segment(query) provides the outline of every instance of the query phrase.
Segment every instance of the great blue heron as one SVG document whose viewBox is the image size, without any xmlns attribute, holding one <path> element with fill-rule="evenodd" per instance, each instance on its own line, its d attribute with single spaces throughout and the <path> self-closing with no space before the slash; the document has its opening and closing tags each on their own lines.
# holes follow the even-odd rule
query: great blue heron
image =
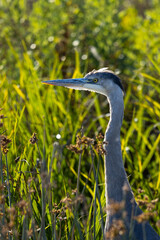
<svg viewBox="0 0 160 240">
<path fill-rule="evenodd" d="M 112 72 L 107 70 L 107 68 L 103 68 L 98 70 L 94 70 L 86 75 L 84 78 L 58 80 L 45 81 L 42 83 L 58 86 L 63 86 L 69 88 L 81 90 L 93 91 L 102 94 L 106 96 L 108 100 L 110 108 L 110 119 L 105 133 L 104 142 L 108 142 L 104 146 L 106 153 L 104 157 L 105 179 L 106 207 L 107 215 L 104 233 L 107 240 L 113 239 L 117 240 L 121 239 L 132 240 L 160 240 L 160 238 L 148 222 L 139 223 L 135 220 L 135 216 L 142 214 L 141 210 L 138 206 L 136 202 L 132 191 L 129 183 L 127 177 L 124 167 L 122 158 L 120 138 L 120 131 L 122 123 L 124 110 L 123 93 L 123 88 L 120 79 Z M 123 222 L 126 230 L 123 236 L 119 235 L 114 238 L 109 236 L 109 232 L 112 227 L 115 220 L 119 220 L 122 216 L 121 212 L 116 212 L 113 214 L 111 206 L 113 205 L 113 201 L 120 203 L 124 201 L 125 199 L 125 203 L 124 207 L 126 214 L 123 218 Z"/>
</svg>

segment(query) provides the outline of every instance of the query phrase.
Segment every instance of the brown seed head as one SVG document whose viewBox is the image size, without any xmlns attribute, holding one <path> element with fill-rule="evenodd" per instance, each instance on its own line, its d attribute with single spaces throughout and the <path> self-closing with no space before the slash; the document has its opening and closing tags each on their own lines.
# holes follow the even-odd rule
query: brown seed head
<svg viewBox="0 0 160 240">
<path fill-rule="evenodd" d="M 149 220 L 151 217 L 152 219 L 155 214 L 150 212 L 146 212 L 144 213 L 143 213 L 139 215 L 134 217 L 135 220 L 139 223 L 145 222 Z"/>
<path fill-rule="evenodd" d="M 27 235 L 30 239 L 32 237 L 33 233 L 33 229 L 31 229 L 27 231 Z"/>
<path fill-rule="evenodd" d="M 103 143 L 100 141 L 99 140 L 95 146 L 95 148 L 98 153 L 99 154 L 103 155 L 108 153 L 106 151 L 103 146 Z"/>
<path fill-rule="evenodd" d="M 109 210 L 111 214 L 112 215 L 113 215 L 120 211 L 124 209 L 125 205 L 125 201 L 117 202 L 112 201 L 108 207 L 107 206 L 107 210 Z"/>
<path fill-rule="evenodd" d="M 4 147 L 8 147 L 6 146 L 12 141 L 6 137 L 8 136 L 3 135 L 0 135 L 0 146 Z"/>
<path fill-rule="evenodd" d="M 96 137 L 97 140 L 101 141 L 105 138 L 104 137 L 100 132 Z"/>
<path fill-rule="evenodd" d="M 94 144 L 94 139 L 84 136 L 82 137 L 79 135 L 77 135 L 76 138 L 76 144 L 79 148 L 81 145 L 85 145 L 85 147 L 87 147 Z"/>
<path fill-rule="evenodd" d="M 72 202 L 72 199 L 68 197 L 66 197 L 59 202 L 61 203 L 67 203 Z"/>
<path fill-rule="evenodd" d="M 85 198 L 83 194 L 81 194 L 79 195 L 73 199 L 73 204 L 76 204 L 81 203 L 85 201 Z"/>
<path fill-rule="evenodd" d="M 28 208 L 28 204 L 25 200 L 21 200 L 20 203 L 19 201 L 17 205 L 22 214 L 26 214 L 29 209 Z"/>
<path fill-rule="evenodd" d="M 2 152 L 5 154 L 9 153 L 8 152 L 8 147 L 7 149 L 8 144 L 12 141 L 6 137 L 8 136 L 2 135 L 0 135 L 0 147 L 2 148 Z"/>
<path fill-rule="evenodd" d="M 55 207 L 52 211 L 53 214 L 59 214 L 61 210 L 59 209 L 55 209 Z"/>
<path fill-rule="evenodd" d="M 154 205 L 151 201 L 151 203 L 148 203 L 147 206 L 147 211 L 151 212 L 151 210 L 152 212 L 155 207 L 155 203 Z"/>
<path fill-rule="evenodd" d="M 66 146 L 67 149 L 78 154 L 79 154 L 83 152 L 83 150 L 79 148 L 79 147 L 76 143 L 76 145 L 71 144 L 68 146 Z"/>
<path fill-rule="evenodd" d="M 129 188 L 127 183 L 125 183 L 122 189 L 124 193 L 125 193 L 129 191 Z"/>
<path fill-rule="evenodd" d="M 145 206 L 147 209 L 147 211 L 153 211 L 153 208 L 154 210 L 156 203 L 160 200 L 158 198 L 151 201 L 150 202 L 148 196 L 145 195 L 144 197 L 144 201 L 143 199 L 139 199 L 138 197 L 137 202 L 140 207 L 141 206 Z"/>
<path fill-rule="evenodd" d="M 58 208 L 58 205 L 55 203 L 53 204 L 54 208 Z"/>
<path fill-rule="evenodd" d="M 150 202 L 154 204 L 157 203 L 159 200 L 159 198 L 157 198 L 153 200 Z"/>
<path fill-rule="evenodd" d="M 29 193 L 34 193 L 35 191 L 32 187 L 29 191 Z"/>
<path fill-rule="evenodd" d="M 72 189 L 72 195 L 76 195 L 77 191 L 77 187 L 76 189 Z"/>
<path fill-rule="evenodd" d="M 146 206 L 147 202 L 147 201 L 140 199 L 138 199 L 136 200 L 139 206 Z"/>
<path fill-rule="evenodd" d="M 38 140 L 37 136 L 36 138 L 37 133 L 33 133 L 33 135 L 31 137 L 29 141 L 31 144 L 35 144 Z"/>
<path fill-rule="evenodd" d="M 11 220 L 8 225 L 9 229 L 12 229 L 14 226 L 14 222 L 15 221 Z"/>
<path fill-rule="evenodd" d="M 3 155 L 4 153 L 6 155 L 8 153 L 9 149 L 7 148 L 2 148 Z"/>
<path fill-rule="evenodd" d="M 6 225 L 2 225 L 2 227 L 1 232 L 4 237 L 5 235 L 7 240 L 8 234 L 9 229 L 7 225 L 5 224 Z"/>
<path fill-rule="evenodd" d="M 107 154 L 106 149 L 105 151 L 104 145 L 109 144 L 107 142 L 103 141 L 104 137 L 100 132 L 99 135 L 96 136 L 96 139 L 95 146 L 94 146 L 96 150 L 98 153 L 98 154 L 102 155 Z"/>
<path fill-rule="evenodd" d="M 147 195 L 144 196 L 145 201 L 149 201 L 149 199 Z"/>
<path fill-rule="evenodd" d="M 106 236 L 107 240 L 112 240 L 116 237 L 120 235 L 120 236 L 124 235 L 126 230 L 125 225 L 123 221 L 124 220 L 118 220 L 114 219 L 112 225 L 109 230 L 110 231 L 106 232 Z"/>
<path fill-rule="evenodd" d="M 7 210 L 8 213 L 14 215 L 15 213 L 15 208 L 13 207 L 9 208 Z"/>
<path fill-rule="evenodd" d="M 141 193 L 142 193 L 146 192 L 142 189 L 140 187 L 138 190 L 139 195 Z"/>
</svg>

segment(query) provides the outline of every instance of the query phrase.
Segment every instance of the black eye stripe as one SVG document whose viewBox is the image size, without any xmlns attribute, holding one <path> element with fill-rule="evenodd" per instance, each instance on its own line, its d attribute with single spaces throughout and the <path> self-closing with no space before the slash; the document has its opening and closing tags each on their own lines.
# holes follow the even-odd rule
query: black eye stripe
<svg viewBox="0 0 160 240">
<path fill-rule="evenodd" d="M 111 73 L 109 73 L 107 74 L 111 76 L 110 77 L 113 81 L 113 82 L 119 86 L 122 90 L 124 93 L 124 89 L 122 85 L 121 81 L 119 77 Z"/>
<path fill-rule="evenodd" d="M 124 93 L 124 89 L 121 82 L 120 78 L 114 74 L 109 72 L 104 73 L 103 71 L 103 73 L 99 73 L 99 74 L 103 74 L 103 79 L 105 74 L 106 76 L 106 80 L 109 79 L 110 79 L 121 88 Z"/>
</svg>

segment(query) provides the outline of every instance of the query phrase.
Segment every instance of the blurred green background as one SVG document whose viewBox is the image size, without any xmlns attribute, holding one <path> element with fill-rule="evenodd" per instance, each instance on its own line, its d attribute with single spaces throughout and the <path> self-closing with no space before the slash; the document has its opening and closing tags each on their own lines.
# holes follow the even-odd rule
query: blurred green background
<svg viewBox="0 0 160 240">
<path fill-rule="evenodd" d="M 105 205 L 104 188 L 103 157 L 99 156 L 94 146 L 88 146 L 80 156 L 68 150 L 65 145 L 75 144 L 77 134 L 83 126 L 83 134 L 88 137 L 95 138 L 98 133 L 104 134 L 108 119 L 108 105 L 105 97 L 93 93 L 76 91 L 61 88 L 41 85 L 41 80 L 82 76 L 90 70 L 106 66 L 117 73 L 122 80 L 125 90 L 125 115 L 121 133 L 122 152 L 126 171 L 136 198 L 145 199 L 150 203 L 154 199 L 160 198 L 160 85 L 160 5 L 159 0 L 69 0 L 0 0 L 0 101 L 1 113 L 7 118 L 1 117 L 0 133 L 7 135 L 11 142 L 8 146 L 9 150 L 7 154 L 1 153 L 1 186 L 2 190 L 1 199 L 6 198 L 0 201 L 2 222 L 0 226 L 3 237 L 11 239 L 57 239 L 103 239 L 101 220 L 101 213 Z M 79 199 L 81 208 L 74 208 L 74 192 L 77 182 L 78 161 L 82 156 L 79 191 L 85 199 Z M 158 222 L 160 214 L 160 205 L 158 200 L 151 211 L 157 212 L 151 220 L 153 227 L 160 233 Z M 39 141 L 34 145 L 29 144 L 29 140 L 34 131 Z M 11 217 L 11 209 L 16 217 Z M 72 206 L 67 205 L 71 198 Z M 96 184 L 99 188 L 99 199 Z M 98 172 L 97 178 L 93 171 Z M 67 196 L 67 200 L 61 201 Z M 102 214 L 105 218 L 105 210 Z M 148 208 L 142 207 L 144 211 Z"/>
</svg>

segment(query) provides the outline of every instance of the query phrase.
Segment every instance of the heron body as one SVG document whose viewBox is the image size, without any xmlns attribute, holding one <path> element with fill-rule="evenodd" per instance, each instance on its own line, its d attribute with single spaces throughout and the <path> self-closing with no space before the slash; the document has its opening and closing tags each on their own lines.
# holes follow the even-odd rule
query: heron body
<svg viewBox="0 0 160 240">
<path fill-rule="evenodd" d="M 139 223 L 135 220 L 135 216 L 142 214 L 141 210 L 138 206 L 136 202 L 132 191 L 124 168 L 121 150 L 120 135 L 120 131 L 122 123 L 124 110 L 123 93 L 123 88 L 120 79 L 113 73 L 105 68 L 97 70 L 98 71 L 94 70 L 86 75 L 84 78 L 74 79 L 55 80 L 45 81 L 43 83 L 49 84 L 57 86 L 62 86 L 75 89 L 93 91 L 102 94 L 106 96 L 108 100 L 110 109 L 110 118 L 105 134 L 104 143 L 105 141 L 104 147 L 106 151 L 104 158 L 105 182 L 106 204 L 106 210 L 107 214 L 105 227 L 104 232 L 105 240 L 160 240 L 160 238 L 148 222 Z M 114 237 L 111 237 L 110 232 L 112 229 L 114 223 L 118 224 L 119 219 L 124 224 L 125 230 L 123 234 L 120 233 Z M 123 208 L 119 211 L 113 212 L 112 205 L 115 203 L 124 203 Z"/>
</svg>

